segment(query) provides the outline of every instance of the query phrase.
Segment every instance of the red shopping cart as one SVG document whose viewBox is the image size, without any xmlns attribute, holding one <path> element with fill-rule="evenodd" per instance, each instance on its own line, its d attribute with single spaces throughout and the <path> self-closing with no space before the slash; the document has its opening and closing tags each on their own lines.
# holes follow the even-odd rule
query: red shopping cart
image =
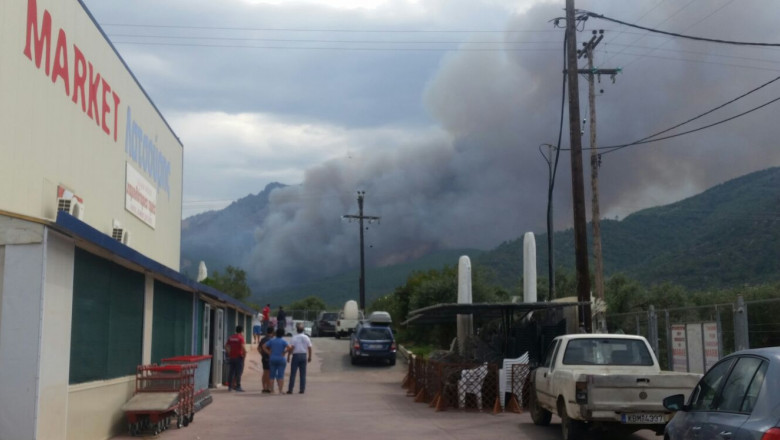
<svg viewBox="0 0 780 440">
<path fill-rule="evenodd" d="M 141 365 L 137 367 L 135 382 L 135 394 L 122 408 L 125 412 L 128 422 L 129 433 L 133 436 L 149 431 L 156 435 L 168 428 L 175 417 L 177 427 L 187 426 L 194 419 L 194 412 L 193 399 L 195 364 L 157 366 L 153 365 Z"/>
</svg>

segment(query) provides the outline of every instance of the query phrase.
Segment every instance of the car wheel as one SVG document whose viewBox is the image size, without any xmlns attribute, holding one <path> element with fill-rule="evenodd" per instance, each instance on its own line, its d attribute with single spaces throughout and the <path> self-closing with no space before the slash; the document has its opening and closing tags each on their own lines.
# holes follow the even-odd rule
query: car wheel
<svg viewBox="0 0 780 440">
<path fill-rule="evenodd" d="M 357 358 L 351 353 L 350 352 L 350 356 L 351 364 L 353 365 L 357 365 L 358 363 Z"/>
<path fill-rule="evenodd" d="M 558 406 L 561 419 L 562 440 L 578 440 L 584 437 L 585 424 L 578 420 L 571 419 L 566 410 L 566 406 L 563 401 L 559 401 Z"/>
<path fill-rule="evenodd" d="M 340 339 L 340 335 L 337 331 L 335 334 L 335 339 Z"/>
<path fill-rule="evenodd" d="M 389 362 L 390 365 L 392 366 L 396 365 L 396 360 L 395 358 L 391 358 Z"/>
<path fill-rule="evenodd" d="M 535 386 L 532 385 L 530 389 L 529 398 L 529 411 L 533 420 L 534 424 L 541 426 L 546 426 L 550 424 L 552 413 L 539 405 L 536 394 Z"/>
</svg>

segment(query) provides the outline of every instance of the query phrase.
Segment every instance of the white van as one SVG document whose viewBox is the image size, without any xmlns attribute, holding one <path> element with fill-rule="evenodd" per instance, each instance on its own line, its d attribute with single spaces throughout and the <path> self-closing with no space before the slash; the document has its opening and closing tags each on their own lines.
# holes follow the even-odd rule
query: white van
<svg viewBox="0 0 780 440">
<path fill-rule="evenodd" d="M 336 322 L 336 327 L 335 336 L 338 340 L 342 336 L 347 336 L 354 332 L 355 328 L 360 321 L 364 319 L 363 312 L 359 310 L 357 302 L 353 300 L 350 300 L 345 303 L 343 310 L 339 312 L 338 318 Z"/>
</svg>

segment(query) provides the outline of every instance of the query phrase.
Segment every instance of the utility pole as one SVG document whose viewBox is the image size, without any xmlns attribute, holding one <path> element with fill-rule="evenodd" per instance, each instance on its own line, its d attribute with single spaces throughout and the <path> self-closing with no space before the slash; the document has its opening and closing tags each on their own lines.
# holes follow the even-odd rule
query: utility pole
<svg viewBox="0 0 780 440">
<path fill-rule="evenodd" d="M 557 149 L 554 145 L 548 144 L 543 144 L 539 146 L 540 152 L 548 164 L 549 174 L 548 173 L 547 216 L 547 238 L 548 260 L 548 294 L 547 301 L 555 300 L 554 258 L 553 218 L 553 211 L 552 198 L 554 186 L 554 170 L 556 166 L 556 162 L 552 153 Z M 547 157 L 541 150 L 541 147 L 547 146 L 549 152 Z"/>
<path fill-rule="evenodd" d="M 600 225 L 600 216 L 598 182 L 598 176 L 601 158 L 597 150 L 595 91 L 595 75 L 608 74 L 612 76 L 613 81 L 620 69 L 593 69 L 593 52 L 595 48 L 604 37 L 603 30 L 597 31 L 593 30 L 591 40 L 583 44 L 583 50 L 579 52 L 578 57 L 587 56 L 589 66 L 585 72 L 579 71 L 588 75 L 589 85 L 590 144 L 592 208 L 593 251 L 594 257 L 594 279 L 596 298 L 600 300 L 603 306 L 605 300 L 604 293 L 603 264 Z M 596 313 L 597 329 L 602 332 L 606 332 L 605 310 L 600 306 Z"/>
<path fill-rule="evenodd" d="M 358 197 L 359 215 L 345 215 L 342 217 L 351 220 L 358 220 L 360 229 L 360 268 L 359 291 L 359 309 L 365 311 L 365 275 L 364 252 L 364 220 L 368 220 L 369 224 L 380 220 L 380 217 L 363 215 L 363 208 L 365 193 L 365 191 L 358 191 Z"/>
<path fill-rule="evenodd" d="M 582 303 L 578 308 L 579 312 L 579 326 L 589 333 L 592 332 L 592 320 L 590 302 L 591 298 L 588 262 L 586 222 L 583 181 L 581 137 L 579 123 L 580 119 L 577 58 L 576 28 L 574 0 L 566 0 L 566 45 L 569 106 L 571 161 L 571 175 L 572 185 L 576 270 L 577 292 L 578 301 Z"/>
</svg>

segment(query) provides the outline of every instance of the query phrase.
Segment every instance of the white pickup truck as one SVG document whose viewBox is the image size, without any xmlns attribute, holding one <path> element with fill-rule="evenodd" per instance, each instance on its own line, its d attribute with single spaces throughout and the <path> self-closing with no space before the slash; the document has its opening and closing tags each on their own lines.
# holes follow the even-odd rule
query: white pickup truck
<svg viewBox="0 0 780 440">
<path fill-rule="evenodd" d="M 665 397 L 675 394 L 689 395 L 701 376 L 697 374 L 662 371 L 646 339 L 640 336 L 609 334 L 577 334 L 561 336 L 554 339 L 547 353 L 545 362 L 532 373 L 529 405 L 532 418 L 536 425 L 549 425 L 553 412 L 561 417 L 563 440 L 574 440 L 582 437 L 587 429 L 598 428 L 627 436 L 632 432 L 642 429 L 651 429 L 662 435 L 664 425 L 670 420 L 672 413 L 665 409 L 662 402 Z"/>
</svg>

